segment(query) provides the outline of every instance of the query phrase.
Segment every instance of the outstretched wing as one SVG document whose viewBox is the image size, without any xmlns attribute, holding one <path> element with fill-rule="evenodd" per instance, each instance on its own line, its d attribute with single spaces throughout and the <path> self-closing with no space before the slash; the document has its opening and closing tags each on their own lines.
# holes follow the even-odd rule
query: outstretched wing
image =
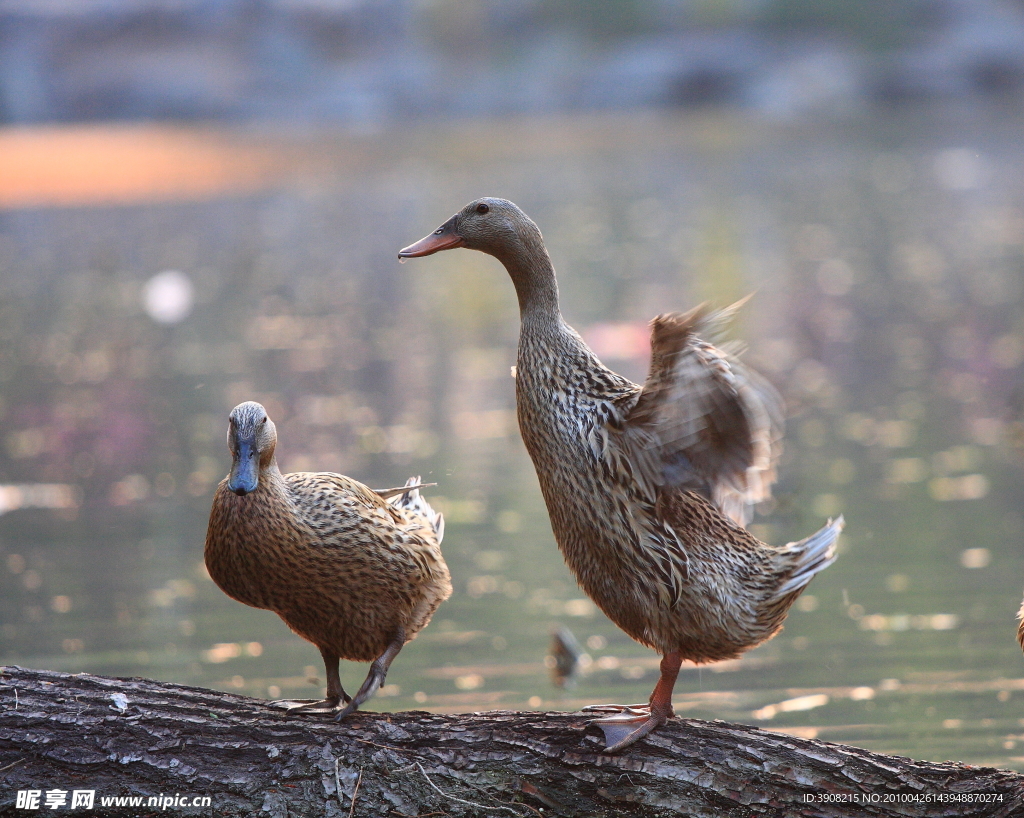
<svg viewBox="0 0 1024 818">
<path fill-rule="evenodd" d="M 688 312 L 663 314 L 652 321 L 652 358 L 649 376 L 633 406 L 618 417 L 618 428 L 608 428 L 610 445 L 614 441 L 630 464 L 635 478 L 650 489 L 674 488 L 695 491 L 710 499 L 721 511 L 743 526 L 749 521 L 751 505 L 769 497 L 779 454 L 783 420 L 781 397 L 766 380 L 743 365 L 731 350 L 711 344 L 745 300 L 717 312 L 702 305 Z"/>
</svg>

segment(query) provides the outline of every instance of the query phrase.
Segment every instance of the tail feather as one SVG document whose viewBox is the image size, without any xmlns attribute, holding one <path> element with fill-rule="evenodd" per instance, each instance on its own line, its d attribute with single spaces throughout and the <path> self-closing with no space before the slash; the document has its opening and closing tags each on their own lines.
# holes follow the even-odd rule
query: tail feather
<svg viewBox="0 0 1024 818">
<path fill-rule="evenodd" d="M 420 478 L 411 478 L 405 485 L 386 489 L 374 489 L 373 491 L 382 498 L 389 501 L 394 497 L 398 495 L 403 495 L 409 492 L 411 488 L 416 489 L 429 487 L 438 485 L 435 483 L 418 483 L 413 484 L 413 480 L 417 480 Z"/>
<path fill-rule="evenodd" d="M 837 539 L 845 524 L 844 518 L 840 516 L 834 521 L 830 520 L 827 525 L 814 534 L 804 540 L 790 544 L 785 548 L 793 553 L 796 566 L 792 575 L 775 591 L 778 598 L 803 590 L 815 575 L 829 566 L 835 561 Z"/>
<path fill-rule="evenodd" d="M 395 506 L 414 513 L 424 518 L 434 530 L 438 543 L 442 542 L 444 531 L 444 522 L 443 515 L 432 508 L 425 498 L 420 495 L 419 488 L 437 485 L 434 483 L 422 484 L 420 476 L 409 478 L 404 487 L 379 491 L 378 493 L 390 503 Z"/>
</svg>

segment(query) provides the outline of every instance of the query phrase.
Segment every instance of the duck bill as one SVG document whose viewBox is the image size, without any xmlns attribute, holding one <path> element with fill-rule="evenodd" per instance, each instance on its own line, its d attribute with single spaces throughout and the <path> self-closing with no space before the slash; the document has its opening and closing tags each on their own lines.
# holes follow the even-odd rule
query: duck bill
<svg viewBox="0 0 1024 818">
<path fill-rule="evenodd" d="M 465 242 L 462 236 L 456 231 L 453 217 L 434 232 L 400 251 L 398 255 L 400 259 L 427 256 L 443 250 L 464 246 Z"/>
<path fill-rule="evenodd" d="M 245 441 L 239 441 L 237 450 L 228 479 L 227 488 L 239 496 L 244 496 L 257 489 L 259 472 L 259 462 L 253 442 Z"/>
</svg>

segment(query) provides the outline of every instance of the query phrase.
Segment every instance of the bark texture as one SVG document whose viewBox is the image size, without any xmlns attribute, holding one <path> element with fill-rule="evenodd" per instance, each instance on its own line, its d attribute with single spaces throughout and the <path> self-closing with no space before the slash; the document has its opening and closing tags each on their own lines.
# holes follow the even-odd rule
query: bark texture
<svg viewBox="0 0 1024 818">
<path fill-rule="evenodd" d="M 745 818 L 868 816 L 1024 816 L 1024 775 L 953 763 L 925 763 L 718 721 L 677 720 L 618 757 L 601 754 L 600 734 L 585 714 L 496 712 L 446 716 L 421 712 L 358 713 L 339 724 L 322 715 L 288 715 L 264 702 L 236 695 L 142 679 L 118 679 L 7 667 L 0 670 L 0 815 L 190 815 L 299 817 L 310 816 L 492 816 L 687 816 Z M 43 808 L 34 813 L 15 807 L 17 790 L 94 789 L 98 797 L 93 811 Z M 100 808 L 99 796 L 159 796 L 211 796 L 211 807 Z"/>
</svg>

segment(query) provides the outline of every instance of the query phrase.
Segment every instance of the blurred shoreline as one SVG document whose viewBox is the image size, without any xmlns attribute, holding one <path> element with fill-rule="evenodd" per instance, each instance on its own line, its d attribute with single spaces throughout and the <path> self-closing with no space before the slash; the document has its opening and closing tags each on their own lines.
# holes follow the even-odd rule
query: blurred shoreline
<svg viewBox="0 0 1024 818">
<path fill-rule="evenodd" d="M 369 133 L 330 123 L 316 126 L 279 125 L 270 131 L 237 124 L 210 122 L 187 124 L 109 122 L 0 126 L 0 210 L 153 204 L 163 202 L 198 202 L 295 186 L 328 187 L 347 174 L 357 174 L 390 158 L 408 168 L 412 156 L 425 163 L 444 165 L 448 154 L 488 156 L 501 161 L 528 160 L 625 150 L 631 144 L 643 144 L 643 151 L 693 150 L 724 158 L 751 150 L 770 151 L 798 138 L 820 145 L 861 140 L 876 144 L 889 132 L 899 141 L 910 131 L 937 150 L 960 139 L 974 142 L 1013 137 L 1024 120 L 1024 110 L 998 104 L 977 106 L 954 102 L 914 109 L 883 117 L 871 111 L 837 120 L 823 115 L 785 122 L 750 111 L 724 109 L 696 111 L 655 109 L 470 117 L 429 123 L 412 128 L 395 124 Z"/>
<path fill-rule="evenodd" d="M 140 0 L 10 0 L 0 6 L 0 122 L 16 124 L 103 120 L 202 122 L 339 124 L 370 129 L 414 119 L 419 122 L 457 117 L 603 110 L 737 108 L 785 120 L 813 114 L 845 115 L 874 109 L 887 111 L 957 100 L 1019 104 L 1024 92 L 1024 7 L 1005 0 L 832 0 L 738 0 L 726 3 L 619 0 L 431 0 Z"/>
</svg>

